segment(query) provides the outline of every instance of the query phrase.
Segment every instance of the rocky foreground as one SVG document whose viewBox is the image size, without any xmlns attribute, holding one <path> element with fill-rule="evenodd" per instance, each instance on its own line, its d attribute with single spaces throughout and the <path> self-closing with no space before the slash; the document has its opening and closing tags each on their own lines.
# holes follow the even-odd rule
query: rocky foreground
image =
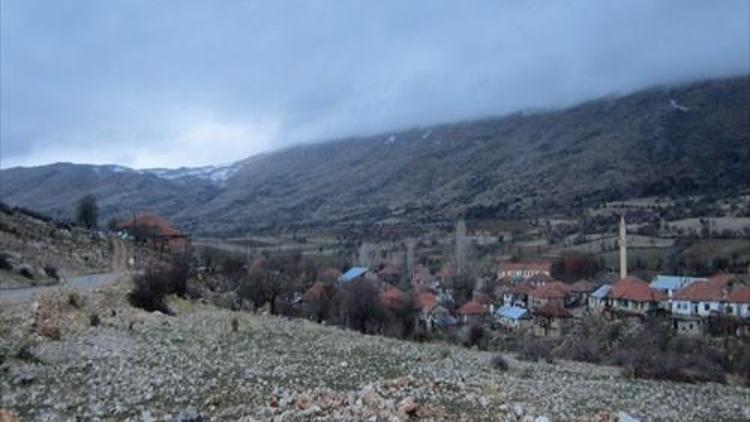
<svg viewBox="0 0 750 422">
<path fill-rule="evenodd" d="M 712 384 L 695 385 L 624 379 L 615 368 L 568 362 L 526 363 L 507 356 L 510 367 L 506 372 L 494 369 L 490 362 L 493 355 L 446 344 L 419 344 L 360 334 L 303 321 L 222 310 L 207 305 L 178 300 L 171 302 L 177 316 L 146 313 L 128 306 L 124 299 L 126 284 L 83 295 L 62 289 L 31 304 L 3 305 L 0 330 L 0 351 L 3 362 L 0 368 L 0 407 L 15 413 L 20 420 L 246 420 L 405 420 L 409 419 L 541 421 L 562 420 L 613 421 L 630 417 L 642 420 L 747 420 L 750 416 L 750 388 Z"/>
</svg>

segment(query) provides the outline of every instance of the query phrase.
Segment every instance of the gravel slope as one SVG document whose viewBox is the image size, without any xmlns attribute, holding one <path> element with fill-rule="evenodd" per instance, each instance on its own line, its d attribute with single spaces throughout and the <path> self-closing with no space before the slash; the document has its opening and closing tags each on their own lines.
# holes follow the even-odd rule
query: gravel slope
<svg viewBox="0 0 750 422">
<path fill-rule="evenodd" d="M 210 420 L 405 420 L 410 417 L 446 420 L 615 420 L 620 411 L 642 420 L 745 420 L 750 417 L 750 388 L 709 384 L 693 385 L 623 379 L 616 368 L 566 362 L 552 364 L 519 362 L 509 357 L 510 369 L 506 372 L 495 371 L 489 363 L 491 354 L 440 344 L 419 344 L 369 336 L 298 320 L 231 312 L 180 300 L 173 301 L 176 317 L 141 312 L 124 304 L 124 286 L 113 286 L 69 299 L 70 292 L 59 291 L 35 303 L 5 306 L 0 315 L 0 346 L 7 358 L 0 369 L 0 408 L 9 408 L 26 420 L 68 420 L 75 417 L 85 420 L 197 420 L 198 415 Z M 54 340 L 31 333 L 53 323 L 61 328 L 61 340 Z M 26 343 L 38 361 L 16 358 L 20 345 Z M 102 323 L 95 327 L 88 325 L 91 313 L 99 315 Z M 232 330 L 232 319 L 238 319 L 238 333 Z"/>
</svg>

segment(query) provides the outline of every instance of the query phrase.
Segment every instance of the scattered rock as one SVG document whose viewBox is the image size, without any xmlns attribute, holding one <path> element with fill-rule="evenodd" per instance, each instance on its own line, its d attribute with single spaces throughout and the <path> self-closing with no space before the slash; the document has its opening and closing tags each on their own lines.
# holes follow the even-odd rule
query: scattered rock
<svg viewBox="0 0 750 422">
<path fill-rule="evenodd" d="M 0 409 L 0 422 L 17 422 L 19 421 L 16 414 L 12 411 L 5 409 Z"/>
</svg>

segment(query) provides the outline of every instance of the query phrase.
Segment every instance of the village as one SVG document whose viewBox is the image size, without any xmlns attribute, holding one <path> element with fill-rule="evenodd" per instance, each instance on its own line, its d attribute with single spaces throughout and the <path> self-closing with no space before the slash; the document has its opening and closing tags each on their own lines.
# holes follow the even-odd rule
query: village
<svg viewBox="0 0 750 422">
<path fill-rule="evenodd" d="M 746 275 L 721 272 L 708 276 L 693 276 L 658 274 L 648 281 L 628 272 L 628 243 L 626 221 L 622 216 L 619 226 L 619 272 L 603 269 L 587 279 L 564 282 L 553 277 L 553 262 L 549 260 L 514 260 L 498 262 L 494 274 L 479 274 L 464 265 L 455 265 L 456 259 L 434 272 L 426 264 L 407 262 L 410 271 L 387 260 L 371 266 L 356 265 L 343 270 L 328 266 L 307 272 L 304 280 L 288 288 L 277 286 L 279 294 L 273 297 L 273 307 L 288 315 L 348 325 L 340 309 L 342 298 L 339 292 L 364 284 L 383 310 L 403 318 L 415 317 L 414 330 L 430 333 L 455 331 L 463 327 L 483 327 L 511 332 L 530 332 L 537 336 L 553 338 L 562 336 L 584 318 L 599 317 L 609 321 L 622 320 L 634 325 L 653 317 L 669 322 L 674 334 L 682 336 L 725 335 L 745 338 L 750 335 L 750 287 Z M 169 254 L 189 250 L 189 237 L 166 220 L 146 212 L 120 225 L 121 237 L 146 244 L 150 249 Z M 465 223 L 459 222 L 453 245 L 456 249 L 454 258 L 466 253 Z M 241 273 L 264 267 L 265 258 L 259 258 L 245 264 L 239 263 Z M 197 267 L 197 279 L 210 278 L 207 266 Z M 374 259 L 359 257 L 361 262 L 370 262 Z M 254 301 L 255 306 L 267 304 L 262 301 Z M 383 332 L 381 328 L 370 332 Z"/>
<path fill-rule="evenodd" d="M 498 265 L 494 288 L 489 290 L 480 285 L 475 288 L 470 300 L 458 306 L 450 287 L 457 274 L 448 266 L 433 274 L 425 265 L 417 265 L 410 277 L 416 299 L 419 322 L 429 330 L 464 324 L 496 324 L 510 330 L 531 329 L 536 335 L 552 337 L 560 336 L 583 315 L 598 315 L 608 319 L 625 319 L 636 323 L 649 316 L 659 315 L 670 320 L 675 333 L 688 336 L 705 335 L 718 332 L 714 325 L 722 324 L 723 334 L 742 336 L 750 335 L 750 287 L 743 276 L 721 273 L 708 277 L 658 275 L 648 282 L 627 273 L 627 237 L 623 218 L 620 228 L 620 277 L 607 273 L 594 280 L 579 280 L 571 284 L 556 280 L 551 275 L 552 261 L 520 262 L 503 262 Z M 398 308 L 409 294 L 397 286 L 401 270 L 389 263 L 376 268 L 353 267 L 336 278 L 339 286 L 362 280 L 376 284 L 381 291 L 379 300 L 386 308 Z M 326 286 L 319 281 L 305 293 L 302 301 L 316 301 Z"/>
</svg>

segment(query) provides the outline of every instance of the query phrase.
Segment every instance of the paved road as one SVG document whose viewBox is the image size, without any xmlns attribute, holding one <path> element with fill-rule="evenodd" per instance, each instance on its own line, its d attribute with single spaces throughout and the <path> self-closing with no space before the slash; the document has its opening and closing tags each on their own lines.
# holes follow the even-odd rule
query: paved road
<svg viewBox="0 0 750 422">
<path fill-rule="evenodd" d="M 73 277 L 57 285 L 14 289 L 0 289 L 0 301 L 18 302 L 31 299 L 34 295 L 60 287 L 65 286 L 69 286 L 77 290 L 87 290 L 106 285 L 114 282 L 125 275 L 119 272 L 106 273 L 87 275 Z"/>
</svg>

